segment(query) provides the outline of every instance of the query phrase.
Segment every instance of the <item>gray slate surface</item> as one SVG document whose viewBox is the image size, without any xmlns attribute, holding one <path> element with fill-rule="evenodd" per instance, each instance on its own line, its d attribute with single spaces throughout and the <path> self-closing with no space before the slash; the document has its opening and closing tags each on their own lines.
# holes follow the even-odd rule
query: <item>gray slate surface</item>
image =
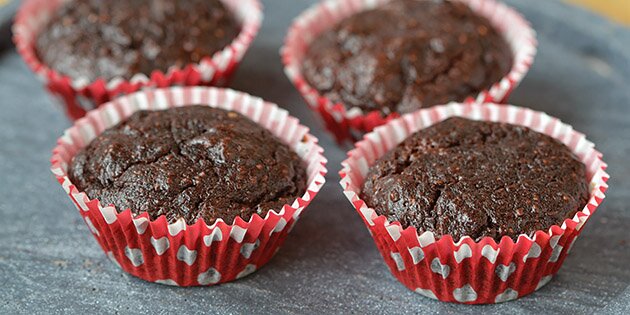
<svg viewBox="0 0 630 315">
<path fill-rule="evenodd" d="M 257 95 L 286 107 L 319 137 L 329 159 L 329 181 L 293 231 L 285 245 L 268 265 L 245 279 L 216 287 L 182 289 L 148 283 L 129 276 L 109 262 L 48 170 L 50 153 L 56 139 L 69 123 L 53 105 L 38 82 L 13 51 L 0 55 L 0 238 L 0 314 L 27 313 L 193 313 L 399 313 L 486 314 L 521 313 L 630 314 L 630 239 L 628 232 L 630 225 L 630 163 L 630 30 L 609 23 L 582 10 L 549 0 L 507 1 L 521 10 L 539 32 L 540 52 L 529 75 L 511 99 L 512 103 L 542 110 L 560 118 L 586 134 L 604 154 L 612 177 L 605 202 L 589 223 L 559 273 L 550 284 L 530 296 L 505 304 L 473 307 L 437 302 L 408 291 L 391 276 L 360 219 L 339 191 L 337 170 L 345 152 L 335 146 L 306 108 L 305 104 L 282 73 L 278 51 L 289 21 L 313 1 L 266 0 L 266 17 L 262 30 L 238 71 L 233 87 Z"/>
</svg>

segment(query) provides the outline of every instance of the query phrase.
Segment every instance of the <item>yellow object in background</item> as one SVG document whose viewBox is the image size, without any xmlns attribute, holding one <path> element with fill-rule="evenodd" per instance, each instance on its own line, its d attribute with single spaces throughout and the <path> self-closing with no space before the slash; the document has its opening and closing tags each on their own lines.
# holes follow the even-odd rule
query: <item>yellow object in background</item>
<svg viewBox="0 0 630 315">
<path fill-rule="evenodd" d="M 567 2 L 573 3 L 592 10 L 609 18 L 612 20 L 622 23 L 626 25 L 630 25 L 630 0 L 567 0 Z"/>
</svg>

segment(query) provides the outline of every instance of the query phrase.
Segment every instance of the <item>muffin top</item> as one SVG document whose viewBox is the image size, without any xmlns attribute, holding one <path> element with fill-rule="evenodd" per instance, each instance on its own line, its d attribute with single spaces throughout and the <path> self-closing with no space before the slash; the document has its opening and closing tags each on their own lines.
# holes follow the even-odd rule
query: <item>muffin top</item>
<svg viewBox="0 0 630 315">
<path fill-rule="evenodd" d="M 267 130 L 240 114 L 210 107 L 196 105 L 157 111 L 138 111 L 126 120 L 100 134 L 87 146 L 78 152 L 71 162 L 68 172 L 72 183 L 91 198 L 99 199 L 102 205 L 114 204 L 120 211 L 129 208 L 135 214 L 147 211 L 152 220 L 164 214 L 169 223 L 173 223 L 182 217 L 189 225 L 202 217 L 208 225 L 220 218 L 230 225 L 238 215 L 247 222 L 255 212 L 264 218 L 269 209 L 278 210 L 304 193 L 306 188 L 306 172 L 300 157 Z"/>
<path fill-rule="evenodd" d="M 571 218 L 586 205 L 589 195 L 585 166 L 565 145 L 550 137 L 524 127 L 501 123 L 475 121 L 462 118 L 451 118 L 413 134 L 381 158 L 370 169 L 362 189 L 361 198 L 380 215 L 400 222 L 403 228 L 414 226 L 419 232 L 432 231 L 438 236 L 450 234 L 455 241 L 466 235 L 477 241 L 486 236 L 499 240 L 505 235 L 515 240 L 521 234 L 533 235 L 537 230 L 547 231 L 553 224 L 560 224 L 567 218 Z"/>
<path fill-rule="evenodd" d="M 512 53 L 508 44 L 490 24 L 488 20 L 475 14 L 466 4 L 442 0 L 428 1 L 406 0 L 394 0 L 377 8 L 355 14 L 343 20 L 330 30 L 322 34 L 312 42 L 305 56 L 302 66 L 304 77 L 311 86 L 336 103 L 342 103 L 348 108 L 357 107 L 365 111 L 378 111 L 386 115 L 393 112 L 406 113 L 421 108 L 454 101 L 462 101 L 469 96 L 474 97 L 481 91 L 488 88 L 507 74 L 512 66 Z"/>
<path fill-rule="evenodd" d="M 136 73 L 150 75 L 153 70 L 167 71 L 171 66 L 182 67 L 190 63 L 197 63 L 204 57 L 209 56 L 227 46 L 239 33 L 241 26 L 219 0 L 189 0 L 185 1 L 169 0 L 72 0 L 65 3 L 51 18 L 36 40 L 36 49 L 42 62 L 55 70 L 72 78 L 84 78 L 91 81 L 101 78 L 109 80 L 118 76 L 128 80 Z"/>
</svg>

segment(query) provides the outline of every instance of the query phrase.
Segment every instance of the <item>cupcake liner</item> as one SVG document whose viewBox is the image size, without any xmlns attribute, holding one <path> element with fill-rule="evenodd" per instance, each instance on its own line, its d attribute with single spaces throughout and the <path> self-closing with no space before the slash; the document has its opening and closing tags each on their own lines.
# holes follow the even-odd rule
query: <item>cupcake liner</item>
<svg viewBox="0 0 630 315">
<path fill-rule="evenodd" d="M 79 211 L 93 235 L 107 255 L 126 272 L 148 281 L 181 286 L 209 285 L 230 281 L 247 275 L 268 262 L 284 241 L 289 231 L 300 215 L 324 184 L 326 160 L 316 138 L 308 133 L 308 128 L 302 125 L 284 109 L 253 96 L 227 89 L 196 87 L 174 87 L 165 89 L 147 90 L 118 98 L 90 112 L 65 131 L 53 153 L 51 170 Z M 238 216 L 231 224 L 220 219 L 209 225 L 201 219 L 189 226 L 182 219 L 170 225 L 163 215 L 152 221 L 146 212 L 135 216 L 128 209 L 119 213 L 114 206 L 101 204 L 97 199 L 90 199 L 85 193 L 78 190 L 67 176 L 67 169 L 74 155 L 99 134 L 139 110 L 146 109 L 166 109 L 191 104 L 200 104 L 239 112 L 269 130 L 297 153 L 307 166 L 308 187 L 303 196 L 279 209 L 270 210 L 264 218 L 255 213 L 247 223 Z"/>
<path fill-rule="evenodd" d="M 313 6 L 305 11 L 294 20 L 287 33 L 281 55 L 286 75 L 302 95 L 312 110 L 318 113 L 327 129 L 339 144 L 346 142 L 359 140 L 364 133 L 372 131 L 376 127 L 400 116 L 397 112 L 384 117 L 379 111 L 364 112 L 359 108 L 346 109 L 343 104 L 335 103 L 321 94 L 304 79 L 301 68 L 302 61 L 311 42 L 323 32 L 331 28 L 343 19 L 359 12 L 379 6 L 392 0 L 327 0 Z M 509 73 L 486 90 L 481 91 L 478 95 L 470 95 L 468 101 L 503 103 L 512 91 L 521 81 L 530 68 L 537 50 L 537 44 L 535 32 L 524 18 L 517 12 L 502 3 L 492 0 L 455 0 L 467 4 L 475 13 L 488 19 L 509 44 L 513 52 L 513 65 Z"/>
<path fill-rule="evenodd" d="M 543 113 L 510 105 L 451 103 L 417 111 L 393 120 L 369 133 L 348 154 L 348 158 L 342 164 L 340 183 L 346 196 L 362 218 L 371 233 L 379 250 L 394 276 L 408 288 L 426 296 L 443 301 L 473 304 L 498 303 L 527 295 L 545 285 L 558 270 L 585 223 L 604 198 L 609 176 L 605 171 L 606 165 L 602 160 L 601 155 L 583 135 L 557 119 Z M 370 166 L 380 157 L 415 132 L 452 116 L 459 116 L 477 120 L 504 122 L 528 127 L 557 139 L 569 147 L 586 166 L 588 179 L 590 183 L 590 197 L 587 205 L 572 218 L 550 228 L 546 231 L 536 231 L 532 238 L 522 233 L 515 242 L 505 235 L 498 243 L 492 238 L 486 236 L 477 242 L 467 236 L 455 241 L 450 235 L 439 236 L 429 232 L 420 233 L 413 226 L 403 229 L 398 221 L 390 222 L 385 216 L 379 215 L 359 198 L 359 193 Z"/>
<path fill-rule="evenodd" d="M 58 8 L 67 0 L 25 0 L 17 13 L 13 27 L 13 39 L 19 53 L 30 68 L 42 81 L 53 97 L 58 100 L 69 119 L 75 120 L 84 116 L 86 112 L 122 94 L 127 94 L 148 87 L 188 86 L 207 85 L 224 86 L 238 65 L 259 30 L 263 18 L 262 6 L 258 0 L 222 0 L 226 7 L 235 14 L 236 18 L 242 25 L 242 29 L 235 39 L 227 46 L 213 55 L 204 57 L 199 63 L 189 64 L 182 68 L 171 67 L 165 72 L 155 70 L 149 75 L 139 73 L 134 75 L 128 80 L 118 77 L 107 81 L 100 79 L 91 82 L 85 78 L 71 78 L 55 71 L 44 64 L 37 55 L 35 44 L 39 32 Z"/>
</svg>

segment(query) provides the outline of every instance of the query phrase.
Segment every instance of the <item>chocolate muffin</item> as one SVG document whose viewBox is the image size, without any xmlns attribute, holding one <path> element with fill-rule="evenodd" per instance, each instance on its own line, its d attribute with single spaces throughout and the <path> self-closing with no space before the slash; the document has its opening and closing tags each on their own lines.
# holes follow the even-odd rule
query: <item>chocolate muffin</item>
<svg viewBox="0 0 630 315">
<path fill-rule="evenodd" d="M 524 127 L 501 123 L 474 121 L 462 118 L 451 118 L 415 133 L 410 136 L 395 148 L 388 152 L 371 167 L 362 188 L 361 198 L 380 215 L 384 215 L 391 221 L 399 221 L 404 229 L 413 225 L 419 232 L 432 231 L 438 236 L 451 235 L 455 241 L 466 235 L 477 241 L 486 236 L 499 241 L 504 235 L 516 240 L 519 234 L 533 235 L 537 230 L 548 230 L 553 224 L 560 224 L 567 218 L 571 218 L 586 205 L 589 195 L 585 166 L 565 145 L 550 137 Z"/>
<path fill-rule="evenodd" d="M 153 220 L 162 215 L 171 223 L 183 218 L 190 225 L 201 217 L 208 225 L 220 218 L 230 225 L 237 215 L 247 222 L 255 212 L 264 218 L 269 209 L 278 210 L 304 193 L 306 188 L 306 171 L 299 156 L 264 128 L 238 113 L 202 106 L 187 106 L 160 111 L 138 111 L 125 121 L 103 132 L 73 158 L 68 171 L 70 180 L 90 197 L 99 199 L 103 205 L 114 204 L 118 210 L 130 209 L 135 215 L 146 211 Z"/>
<path fill-rule="evenodd" d="M 129 80 L 134 74 L 142 73 L 148 76 L 155 70 L 166 72 L 171 66 L 182 67 L 190 63 L 197 63 L 204 57 L 210 56 L 228 45 L 240 33 L 240 26 L 233 15 L 223 5 L 220 0 L 189 0 L 185 1 L 169 0 L 72 0 L 63 4 L 37 38 L 36 49 L 42 62 L 55 70 L 72 78 L 82 78 L 92 81 L 101 78 L 109 80 L 118 76 Z"/>
<path fill-rule="evenodd" d="M 355 14 L 343 20 L 337 25 L 314 40 L 308 49 L 302 65 L 302 71 L 307 82 L 322 94 L 334 102 L 344 104 L 346 108 L 359 108 L 366 112 L 379 111 L 385 115 L 395 112 L 406 113 L 421 108 L 454 101 L 462 101 L 469 97 L 475 97 L 478 93 L 496 83 L 510 71 L 513 61 L 512 52 L 508 44 L 490 24 L 488 20 L 476 14 L 464 3 L 440 0 L 430 1 L 406 0 L 394 0 L 377 8 Z"/>
</svg>

